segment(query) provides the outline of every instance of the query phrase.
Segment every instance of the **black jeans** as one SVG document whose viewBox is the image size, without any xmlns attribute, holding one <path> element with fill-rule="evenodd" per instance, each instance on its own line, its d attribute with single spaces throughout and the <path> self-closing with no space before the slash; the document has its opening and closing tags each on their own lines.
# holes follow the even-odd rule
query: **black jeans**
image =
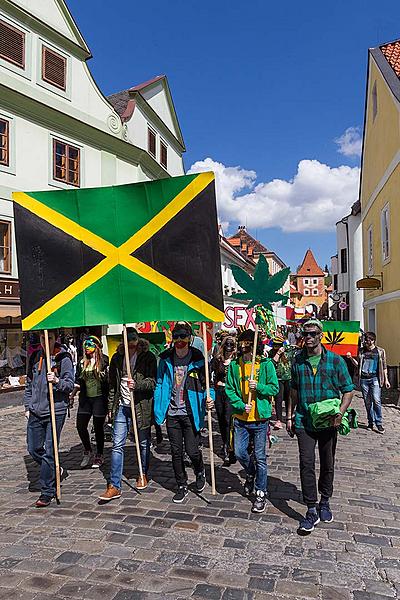
<svg viewBox="0 0 400 600">
<path fill-rule="evenodd" d="M 330 428 L 316 432 L 312 432 L 301 429 L 296 429 L 296 433 L 298 441 L 300 461 L 300 474 L 302 491 L 304 502 L 309 506 L 315 506 L 317 502 L 317 489 L 315 469 L 315 453 L 316 445 L 318 444 L 319 455 L 320 459 L 320 473 L 318 483 L 318 489 L 321 495 L 325 499 L 329 499 L 333 493 L 334 467 L 336 446 L 337 444 L 337 430 L 333 428 Z"/>
<path fill-rule="evenodd" d="M 278 421 L 282 421 L 282 413 L 283 401 L 285 405 L 286 417 L 287 415 L 287 410 L 288 402 L 290 394 L 290 380 L 279 380 L 279 391 L 275 398 L 275 408 L 276 416 Z"/>
<path fill-rule="evenodd" d="M 201 451 L 199 447 L 200 437 L 200 433 L 196 432 L 192 418 L 187 415 L 180 415 L 172 417 L 167 415 L 166 425 L 167 431 L 171 446 L 172 463 L 176 480 L 178 486 L 187 485 L 187 475 L 184 464 L 184 447 L 192 463 L 196 475 L 200 473 L 204 470 L 203 460 Z"/>
<path fill-rule="evenodd" d="M 78 433 L 86 452 L 91 451 L 92 449 L 88 427 L 91 416 L 90 414 L 85 414 L 77 413 L 76 424 Z M 101 417 L 93 416 L 93 424 L 96 442 L 96 451 L 98 455 L 102 455 L 104 450 L 104 429 L 105 417 Z"/>
<path fill-rule="evenodd" d="M 229 446 L 230 438 L 230 429 L 232 413 L 233 412 L 231 404 L 225 392 L 225 388 L 220 386 L 221 387 L 216 387 L 215 400 L 215 405 L 222 442 L 224 446 Z"/>
</svg>

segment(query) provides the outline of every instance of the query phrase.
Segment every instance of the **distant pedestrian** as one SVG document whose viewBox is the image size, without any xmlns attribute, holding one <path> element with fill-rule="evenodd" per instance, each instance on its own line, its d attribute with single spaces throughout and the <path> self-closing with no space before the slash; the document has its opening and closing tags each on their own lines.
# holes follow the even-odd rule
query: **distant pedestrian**
<svg viewBox="0 0 400 600">
<path fill-rule="evenodd" d="M 78 356 L 77 347 L 75 346 L 74 339 L 70 336 L 67 340 L 67 348 L 71 356 L 71 357 L 75 371 L 76 371 L 77 366 L 78 362 Z"/>
<path fill-rule="evenodd" d="M 318 319 L 309 319 L 303 326 L 304 349 L 296 355 L 293 363 L 291 383 L 291 396 L 288 409 L 287 430 L 290 436 L 296 435 L 299 447 L 301 487 L 304 501 L 307 505 L 307 512 L 299 527 L 302 532 L 310 533 L 319 522 L 333 522 L 333 517 L 329 503 L 333 490 L 335 455 L 338 431 L 343 415 L 352 401 L 354 386 L 342 357 L 327 350 L 322 346 L 323 326 Z M 309 411 L 309 404 L 337 398 L 341 398 L 340 412 L 332 418 L 330 427 L 319 430 L 313 428 Z M 315 469 L 315 451 L 317 443 L 320 457 L 320 472 L 318 486 L 321 498 L 318 506 L 317 487 Z"/>
<path fill-rule="evenodd" d="M 75 378 L 75 387 L 71 397 L 71 401 L 79 390 L 79 402 L 76 421 L 76 427 L 84 448 L 82 460 L 80 465 L 82 469 L 89 467 L 98 468 L 102 467 L 104 463 L 103 453 L 104 449 L 104 425 L 108 410 L 108 357 L 102 353 L 102 343 L 96 336 L 92 335 L 84 340 L 83 347 L 84 355 L 78 365 Z M 92 416 L 96 443 L 96 455 L 93 454 L 88 427 L 90 420 Z"/>
<path fill-rule="evenodd" d="M 212 397 L 206 398 L 205 365 L 203 354 L 196 348 L 192 347 L 193 335 L 191 324 L 179 321 L 175 324 L 172 334 L 173 347 L 167 350 L 160 355 L 154 399 L 154 412 L 157 424 L 161 425 L 165 422 L 171 446 L 172 462 L 177 486 L 177 490 L 172 500 L 176 503 L 182 503 L 188 494 L 188 480 L 184 462 L 184 449 L 191 460 L 196 478 L 196 488 L 198 492 L 203 492 L 206 484 L 205 472 L 202 454 L 200 447 L 200 431 L 203 426 L 206 405 L 209 410 L 213 405 Z"/>
<path fill-rule="evenodd" d="M 262 357 L 263 350 L 262 343 L 259 343 L 253 377 L 251 379 L 252 361 L 252 352 L 255 332 L 251 330 L 246 330 L 238 336 L 238 356 L 229 366 L 225 390 L 231 404 L 234 418 L 234 444 L 236 457 L 246 472 L 246 480 L 244 486 L 244 492 L 246 496 L 251 496 L 255 488 L 255 497 L 252 508 L 253 512 L 261 513 L 266 509 L 267 475 L 266 449 L 271 411 L 272 397 L 276 395 L 279 390 L 278 381 L 272 359 Z M 249 445 L 252 451 L 249 454 Z"/>
<path fill-rule="evenodd" d="M 376 334 L 373 332 L 366 332 L 364 336 L 364 341 L 356 361 L 349 352 L 347 356 L 358 369 L 358 376 L 367 414 L 368 424 L 368 428 L 373 430 L 375 424 L 378 432 L 382 435 L 385 431 L 382 420 L 381 391 L 383 387 L 389 390 L 390 384 L 388 377 L 386 354 L 384 349 L 376 345 Z"/>
<path fill-rule="evenodd" d="M 121 498 L 121 485 L 124 462 L 124 447 L 130 430 L 132 426 L 131 395 L 133 390 L 136 419 L 138 430 L 143 476 L 138 476 L 136 480 L 136 488 L 140 490 L 146 488 L 149 482 L 148 476 L 150 457 L 151 433 L 151 427 L 153 408 L 153 399 L 157 367 L 156 357 L 149 349 L 149 342 L 139 337 L 137 330 L 128 326 L 127 331 L 129 357 L 132 379 L 128 378 L 126 366 L 124 344 L 120 345 L 111 360 L 109 371 L 109 419 L 113 421 L 113 446 L 111 456 L 111 466 L 107 489 L 99 498 L 105 501 Z"/>
<path fill-rule="evenodd" d="M 216 356 L 212 359 L 210 367 L 215 394 L 215 407 L 217 415 L 222 444 L 222 454 L 224 465 L 228 466 L 235 461 L 234 453 L 230 443 L 230 439 L 232 415 L 232 406 L 226 394 L 225 388 L 226 386 L 226 377 L 228 370 L 230 364 L 235 357 L 236 344 L 234 336 L 225 336 L 222 341 Z"/>
<path fill-rule="evenodd" d="M 269 356 L 273 359 L 279 384 L 279 390 L 275 397 L 274 404 L 275 405 L 276 421 L 273 428 L 277 430 L 282 429 L 283 411 L 283 404 L 285 405 L 286 417 L 288 414 L 288 407 L 290 392 L 291 368 L 291 355 L 289 349 L 285 345 L 285 338 L 278 334 L 272 339 L 273 345 Z"/>
<path fill-rule="evenodd" d="M 27 372 L 27 381 L 24 396 L 25 415 L 28 419 L 27 428 L 27 441 L 29 454 L 40 467 L 40 483 L 41 493 L 36 503 L 36 507 L 47 507 L 56 494 L 56 483 L 54 454 L 50 412 L 48 382 L 53 383 L 57 438 L 59 442 L 69 403 L 69 397 L 74 387 L 74 371 L 71 357 L 66 347 L 56 342 L 56 334 L 53 330 L 48 332 L 51 366 L 51 371 L 47 373 L 44 345 L 44 335 L 40 336 L 41 347 L 30 356 Z"/>
</svg>

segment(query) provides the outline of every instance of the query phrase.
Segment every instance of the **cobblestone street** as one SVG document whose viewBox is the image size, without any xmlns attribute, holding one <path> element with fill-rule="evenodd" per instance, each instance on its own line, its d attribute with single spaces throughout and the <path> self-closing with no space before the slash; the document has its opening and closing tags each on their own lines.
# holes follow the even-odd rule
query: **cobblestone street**
<svg viewBox="0 0 400 600">
<path fill-rule="evenodd" d="M 0 409 L 0 430 L 2 451 L 0 499 L 2 514 L 0 550 L 0 599 L 15 600 L 76 598 L 112 600 L 204 598 L 230 600 L 256 600 L 300 598 L 375 600 L 400 597 L 400 410 L 384 407 L 385 436 L 365 430 L 364 413 L 357 398 L 361 428 L 339 441 L 335 493 L 332 504 L 335 520 L 332 524 L 320 524 L 309 537 L 297 535 L 297 520 L 304 512 L 299 489 L 297 443 L 281 431 L 269 457 L 269 505 L 263 516 L 251 515 L 249 501 L 242 496 L 238 465 L 225 469 L 217 458 L 217 497 L 211 496 L 209 486 L 200 498 L 192 492 L 182 506 L 171 503 L 174 484 L 167 440 L 152 457 L 152 482 L 148 489 L 139 494 L 128 485 L 124 485 L 122 498 L 106 505 L 98 505 L 97 496 L 105 487 L 104 475 L 97 470 L 80 471 L 81 449 L 74 425 L 75 412 L 64 427 L 61 446 L 61 461 L 70 473 L 62 486 L 62 505 L 39 510 L 32 507 L 37 497 L 37 470 L 25 450 L 25 420 L 22 410 L 7 408 Z M 133 448 L 130 444 L 125 475 L 134 484 Z M 108 472 L 110 446 L 108 442 L 106 452 L 107 460 L 104 472 Z M 219 437 L 215 435 L 215 447 L 219 450 Z"/>
</svg>

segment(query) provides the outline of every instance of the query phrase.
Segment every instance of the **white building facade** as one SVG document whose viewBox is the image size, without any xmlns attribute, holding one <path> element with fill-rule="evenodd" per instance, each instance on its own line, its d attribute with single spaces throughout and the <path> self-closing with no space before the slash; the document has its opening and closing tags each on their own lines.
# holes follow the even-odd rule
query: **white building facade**
<svg viewBox="0 0 400 600">
<path fill-rule="evenodd" d="M 336 223 L 337 255 L 332 258 L 333 292 L 332 291 L 333 304 L 331 308 L 331 314 L 338 320 L 344 320 L 359 321 L 363 329 L 363 294 L 362 290 L 357 290 L 355 282 L 363 277 L 362 250 L 362 236 L 361 215 L 359 202 L 356 202 L 352 208 L 351 213 Z M 347 304 L 347 309 L 341 309 L 339 303 Z"/>
<path fill-rule="evenodd" d="M 91 53 L 63 0 L 3 0 L 0 8 L 0 378 L 13 368 L 10 361 L 2 372 L 2 356 L 14 347 L 22 347 L 23 336 L 20 327 L 19 291 L 11 194 L 16 191 L 71 189 L 129 183 L 184 174 L 182 156 L 184 146 L 166 78 L 162 77 L 136 88 L 133 93 L 136 110 L 132 112 L 132 119 L 123 119 L 113 105 L 99 90 L 87 66 Z M 13 362 L 22 369 L 23 356 Z M 155 140 L 147 133 L 150 127 Z"/>
</svg>

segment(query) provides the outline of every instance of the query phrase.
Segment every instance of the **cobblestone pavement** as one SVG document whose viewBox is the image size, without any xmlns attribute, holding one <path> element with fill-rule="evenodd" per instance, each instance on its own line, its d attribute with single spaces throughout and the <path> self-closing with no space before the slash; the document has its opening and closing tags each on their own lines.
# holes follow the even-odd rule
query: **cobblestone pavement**
<svg viewBox="0 0 400 600">
<path fill-rule="evenodd" d="M 0 410 L 0 430 L 2 453 L 0 468 L 1 537 L 0 542 L 0 599 L 15 600 L 77 598 L 110 600 L 207 598 L 224 600 L 318 598 L 322 600 L 381 600 L 400 597 L 400 410 L 384 408 L 386 434 L 382 436 L 362 428 L 339 441 L 335 494 L 332 504 L 336 520 L 331 524 L 320 524 L 310 536 L 300 537 L 297 533 L 297 519 L 305 511 L 300 499 L 296 441 L 281 433 L 269 456 L 269 482 L 270 502 L 263 516 L 250 514 L 250 502 L 241 495 L 241 479 L 238 466 L 223 468 L 217 458 L 218 497 L 211 496 L 208 487 L 200 498 L 192 492 L 183 505 L 171 503 L 173 484 L 167 441 L 152 456 L 153 481 L 147 490 L 140 494 L 124 483 L 122 498 L 104 506 L 98 505 L 97 494 L 105 488 L 104 474 L 95 470 L 79 471 L 81 450 L 71 417 L 63 432 L 61 448 L 62 462 L 71 475 L 63 482 L 61 506 L 53 505 L 47 509 L 34 509 L 32 505 L 38 494 L 34 490 L 37 472 L 25 450 L 25 418 L 14 408 Z M 136 473 L 133 458 L 134 447 L 129 445 L 126 475 L 131 482 Z M 105 474 L 109 463 L 109 445 Z M 355 404 L 362 408 L 359 398 Z M 365 414 L 360 410 L 362 423 Z M 219 447 L 218 435 L 214 444 Z"/>
</svg>

